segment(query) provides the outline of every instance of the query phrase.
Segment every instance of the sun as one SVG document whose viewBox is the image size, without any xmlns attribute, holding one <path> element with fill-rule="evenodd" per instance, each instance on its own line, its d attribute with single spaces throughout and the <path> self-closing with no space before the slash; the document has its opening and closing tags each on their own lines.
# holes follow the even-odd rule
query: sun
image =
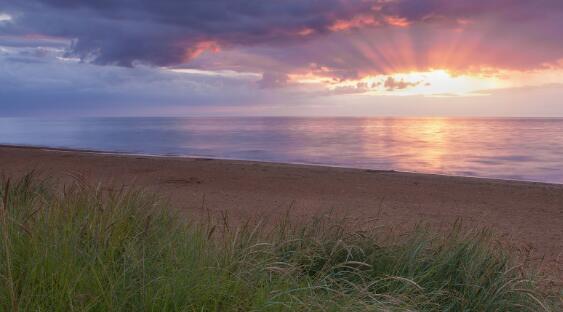
<svg viewBox="0 0 563 312">
<path fill-rule="evenodd" d="M 498 78 L 467 74 L 453 75 L 448 71 L 443 69 L 437 69 L 424 72 L 418 72 L 400 73 L 387 76 L 387 82 L 390 76 L 396 84 L 392 85 L 383 83 L 383 90 L 374 90 L 376 92 L 389 95 L 415 95 L 438 96 L 460 96 L 481 95 L 484 90 L 487 90 L 499 88 L 502 83 Z M 382 81 L 382 77 L 374 77 L 373 81 Z M 374 86 L 378 86 L 377 82 Z"/>
<path fill-rule="evenodd" d="M 410 79 L 420 79 L 421 83 L 414 87 L 410 92 L 428 95 L 476 95 L 483 91 L 498 88 L 500 83 L 498 79 L 493 77 L 486 77 L 475 75 L 462 75 L 452 76 L 447 70 L 435 70 L 427 72 L 408 74 L 413 77 Z"/>
</svg>

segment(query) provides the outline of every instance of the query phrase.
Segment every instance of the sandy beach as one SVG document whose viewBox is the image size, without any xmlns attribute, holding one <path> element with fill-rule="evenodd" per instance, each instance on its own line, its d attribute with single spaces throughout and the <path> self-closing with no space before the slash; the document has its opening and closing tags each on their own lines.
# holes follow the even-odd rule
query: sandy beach
<svg viewBox="0 0 563 312">
<path fill-rule="evenodd" d="M 299 217 L 329 212 L 365 220 L 375 218 L 379 223 L 390 227 L 405 228 L 421 221 L 436 227 L 446 227 L 461 218 L 466 226 L 481 226 L 490 227 L 513 245 L 526 250 L 538 258 L 545 257 L 545 266 L 557 276 L 562 276 L 563 224 L 563 185 L 407 173 L 312 166 L 194 158 L 138 156 L 11 146 L 0 146 L 0 174 L 15 177 L 35 170 L 44 175 L 69 180 L 74 176 L 80 176 L 92 183 L 102 182 L 142 187 L 168 198 L 175 208 L 196 214 L 205 210 L 223 211 L 236 218 L 280 216 L 289 210 L 292 216 Z"/>
</svg>

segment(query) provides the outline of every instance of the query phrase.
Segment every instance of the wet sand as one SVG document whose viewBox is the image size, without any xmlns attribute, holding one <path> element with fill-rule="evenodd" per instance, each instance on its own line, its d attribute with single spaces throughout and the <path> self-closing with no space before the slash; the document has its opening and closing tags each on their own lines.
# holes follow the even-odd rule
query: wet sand
<svg viewBox="0 0 563 312">
<path fill-rule="evenodd" d="M 23 147 L 0 146 L 0 174 L 18 176 L 34 170 L 65 180 L 78 175 L 93 183 L 104 182 L 139 186 L 167 197 L 175 208 L 195 213 L 206 210 L 227 212 L 231 216 L 244 219 L 253 216 L 278 216 L 288 211 L 295 217 L 324 213 L 328 211 L 366 220 L 372 218 L 389 227 L 406 228 L 420 221 L 442 229 L 461 218 L 466 226 L 481 226 L 490 227 L 508 242 L 519 248 L 529 251 L 534 257 L 545 257 L 545 265 L 557 280 L 562 276 L 563 226 L 563 185 L 408 173 L 243 161 L 172 157 L 133 156 Z"/>
</svg>

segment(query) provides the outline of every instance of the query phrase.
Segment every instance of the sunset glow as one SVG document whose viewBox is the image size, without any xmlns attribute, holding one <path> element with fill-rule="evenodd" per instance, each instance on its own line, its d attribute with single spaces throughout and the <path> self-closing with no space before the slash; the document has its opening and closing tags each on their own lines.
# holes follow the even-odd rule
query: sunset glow
<svg viewBox="0 0 563 312">
<path fill-rule="evenodd" d="M 448 96 L 465 96 L 486 95 L 482 91 L 507 87 L 510 83 L 494 77 L 475 76 L 467 75 L 452 76 L 447 70 L 431 70 L 433 71 L 423 72 L 399 73 L 386 76 L 368 76 L 354 83 L 357 86 L 366 86 L 368 92 L 373 94 L 402 96 L 407 95 Z M 335 89 L 347 86 L 355 86 L 347 82 L 343 83 L 339 83 L 332 85 Z"/>
</svg>

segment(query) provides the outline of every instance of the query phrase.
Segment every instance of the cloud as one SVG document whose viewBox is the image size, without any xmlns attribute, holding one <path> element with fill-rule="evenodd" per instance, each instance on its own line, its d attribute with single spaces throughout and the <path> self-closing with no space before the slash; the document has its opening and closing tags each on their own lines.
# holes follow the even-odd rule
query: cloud
<svg viewBox="0 0 563 312">
<path fill-rule="evenodd" d="M 292 97 L 282 91 L 262 90 L 255 88 L 259 77 L 248 75 L 211 75 L 204 73 L 175 72 L 165 69 L 140 65 L 133 68 L 113 66 L 97 66 L 62 57 L 65 52 L 25 47 L 0 52 L 0 117 L 28 115 L 157 115 L 205 111 L 209 114 L 218 109 L 249 109 L 264 104 L 275 103 Z"/>
<path fill-rule="evenodd" d="M 416 86 L 420 84 L 422 82 L 408 82 L 402 79 L 398 80 L 393 78 L 394 77 L 389 77 L 384 81 L 383 85 L 387 90 L 388 91 L 401 90 Z"/>
<path fill-rule="evenodd" d="M 67 54 L 98 64 L 129 66 L 140 63 L 162 66 L 184 66 L 190 68 L 210 68 L 260 72 L 309 72 L 337 79 L 352 79 L 371 74 L 388 74 L 393 72 L 445 68 L 455 71 L 478 71 L 489 67 L 526 70 L 554 64 L 563 57 L 563 43 L 560 39 L 560 31 L 563 27 L 563 2 L 559 0 L 460 0 L 456 1 L 434 0 L 290 0 L 280 1 L 240 0 L 191 1 L 179 0 L 162 1 L 144 0 L 108 1 L 67 0 L 0 0 L 1 8 L 14 19 L 8 24 L 0 26 L 0 34 L 13 36 L 40 35 L 46 38 L 64 38 L 72 41 Z"/>
<path fill-rule="evenodd" d="M 213 43 L 213 49 L 242 45 L 251 45 L 265 43 L 278 44 L 297 40 L 314 35 L 328 32 L 336 21 L 352 19 L 358 14 L 369 9 L 370 1 L 356 0 L 345 1 L 337 0 L 325 0 L 247 1 L 237 0 L 191 1 L 178 0 L 166 1 L 141 0 L 131 1 L 47 0 L 33 0 L 11 1 L 2 4 L 17 15 L 16 21 L 3 31 L 13 34 L 40 33 L 44 35 L 76 39 L 70 50 L 72 54 L 99 64 L 116 64 L 124 66 L 131 66 L 137 61 L 162 66 L 182 63 L 196 57 L 209 47 L 203 43 Z"/>
<path fill-rule="evenodd" d="M 0 23 L 4 23 L 9 22 L 13 19 L 12 18 L 10 15 L 0 12 Z"/>
</svg>

